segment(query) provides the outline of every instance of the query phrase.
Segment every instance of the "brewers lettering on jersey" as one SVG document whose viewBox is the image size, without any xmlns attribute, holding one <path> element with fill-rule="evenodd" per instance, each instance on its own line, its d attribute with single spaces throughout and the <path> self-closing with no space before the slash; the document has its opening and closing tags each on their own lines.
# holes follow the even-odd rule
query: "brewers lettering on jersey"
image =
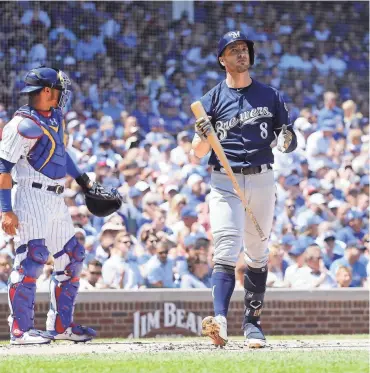
<svg viewBox="0 0 370 373">
<path fill-rule="evenodd" d="M 67 173 L 73 177 L 81 184 L 82 174 L 73 162 L 65 148 L 64 141 L 64 130 L 62 110 L 68 99 L 70 81 L 62 71 L 45 67 L 30 70 L 25 79 L 26 86 L 21 93 L 29 95 L 29 104 L 21 107 L 14 115 L 13 119 L 4 127 L 0 149 L 0 201 L 2 213 L 2 228 L 7 235 L 15 236 L 16 252 L 13 270 L 11 274 L 8 287 L 10 314 L 9 318 L 10 344 L 43 344 L 58 339 L 71 340 L 77 342 L 90 340 L 97 334 L 93 329 L 73 323 L 73 313 L 75 300 L 79 286 L 79 278 L 85 253 L 84 248 L 76 239 L 74 227 L 62 194 Z M 54 258 L 54 270 L 50 287 L 50 309 L 47 316 L 46 332 L 34 329 L 34 308 L 36 281 L 49 257 L 49 252 Z M 15 184 L 12 189 L 13 180 Z"/>
<path fill-rule="evenodd" d="M 235 285 L 235 266 L 243 246 L 247 265 L 244 284 L 245 292 L 245 307 L 242 327 L 244 331 L 246 345 L 252 348 L 264 347 L 266 342 L 260 321 L 266 287 L 268 251 L 268 242 L 261 240 L 232 185 L 231 181 L 221 166 L 217 157 L 207 141 L 207 135 L 213 127 L 239 184 L 263 232 L 269 236 L 272 227 L 275 201 L 275 187 L 272 166 L 274 159 L 270 144 L 277 138 L 277 149 L 284 153 L 293 151 L 297 145 L 296 136 L 290 122 L 288 110 L 280 93 L 275 89 L 252 79 L 249 74 L 249 69 L 254 63 L 254 43 L 239 31 L 230 31 L 221 38 L 218 47 L 218 59 L 220 67 L 226 71 L 226 78 L 203 96 L 201 101 L 209 118 L 199 118 L 195 124 L 195 134 L 192 145 L 195 156 L 202 157 L 211 151 L 209 162 L 213 167 L 211 178 L 211 190 L 209 203 L 211 228 L 215 247 L 212 280 L 212 293 L 214 304 L 214 316 L 206 317 L 202 323 L 203 333 L 209 336 L 215 345 L 225 345 L 227 341 L 227 316 L 230 299 Z"/>
</svg>

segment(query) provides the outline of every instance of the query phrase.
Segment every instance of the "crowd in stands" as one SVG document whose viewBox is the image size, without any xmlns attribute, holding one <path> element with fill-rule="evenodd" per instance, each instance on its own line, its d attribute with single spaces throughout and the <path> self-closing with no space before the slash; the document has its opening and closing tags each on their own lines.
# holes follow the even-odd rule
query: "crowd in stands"
<svg viewBox="0 0 370 373">
<path fill-rule="evenodd" d="M 219 37 L 228 30 L 239 29 L 255 41 L 256 61 L 251 73 L 252 78 L 273 86 L 281 91 L 288 106 L 298 138 L 298 150 L 289 154 L 281 154 L 274 147 L 277 204 L 270 244 L 268 286 L 300 289 L 368 286 L 369 265 L 369 187 L 368 2 L 315 3 L 245 2 L 195 2 L 194 22 L 185 13 L 177 22 L 171 19 L 171 2 L 90 2 L 56 2 L 0 2 L 0 128 L 4 126 L 21 102 L 18 95 L 26 71 L 41 64 L 62 68 L 72 80 L 73 97 L 65 114 L 69 151 L 82 170 L 104 186 L 117 188 L 124 198 L 124 204 L 118 212 L 106 218 L 93 217 L 86 207 L 79 186 L 68 178 L 64 196 L 76 229 L 76 237 L 87 249 L 81 289 L 165 287 L 210 288 L 213 247 L 207 202 L 210 189 L 210 169 L 206 159 L 199 160 L 190 152 L 194 121 L 189 105 L 224 77 L 217 64 L 216 47 Z M 6 289 L 15 243 L 4 236 L 0 246 L 0 291 Z M 46 290 L 52 273 L 51 258 L 38 282 L 38 290 Z M 243 288 L 244 259 L 242 249 L 237 268 L 237 288 Z"/>
</svg>

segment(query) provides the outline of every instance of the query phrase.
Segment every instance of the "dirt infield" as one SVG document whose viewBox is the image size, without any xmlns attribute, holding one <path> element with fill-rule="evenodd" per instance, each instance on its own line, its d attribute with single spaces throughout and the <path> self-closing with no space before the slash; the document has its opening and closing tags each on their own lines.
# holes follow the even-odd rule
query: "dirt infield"
<svg viewBox="0 0 370 373">
<path fill-rule="evenodd" d="M 53 343 L 49 345 L 31 346 L 20 346 L 0 345 L 0 357 L 20 355 L 30 355 L 37 356 L 69 354 L 88 354 L 93 353 L 100 354 L 123 353 L 156 353 L 167 352 L 206 353 L 217 349 L 207 341 L 202 339 L 198 341 L 179 341 L 167 342 L 162 340 L 146 342 L 131 341 L 117 342 L 106 342 L 102 341 L 76 344 L 68 342 L 63 342 Z M 369 341 L 365 339 L 337 340 L 320 340 L 318 336 L 318 340 L 276 340 L 269 342 L 266 348 L 260 351 L 264 351 L 325 350 L 358 350 L 369 351 L 370 345 Z M 236 341 L 230 340 L 226 347 L 219 349 L 220 351 L 236 353 L 241 352 L 245 352 L 243 341 Z"/>
</svg>

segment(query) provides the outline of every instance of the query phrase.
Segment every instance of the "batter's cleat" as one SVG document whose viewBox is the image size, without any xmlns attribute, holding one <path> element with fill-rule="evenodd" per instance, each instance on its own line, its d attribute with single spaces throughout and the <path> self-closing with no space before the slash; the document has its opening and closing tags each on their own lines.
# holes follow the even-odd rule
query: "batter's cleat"
<svg viewBox="0 0 370 373">
<path fill-rule="evenodd" d="M 76 342 L 86 342 L 92 340 L 96 335 L 96 331 L 92 328 L 80 325 L 75 324 L 71 324 L 71 326 L 66 329 L 63 333 L 59 333 L 55 331 L 48 331 L 43 333 L 43 337 L 44 336 L 49 339 L 54 341 L 59 340 L 66 340 Z"/>
<path fill-rule="evenodd" d="M 12 345 L 22 345 L 41 344 L 48 344 L 50 343 L 50 339 L 45 338 L 42 331 L 34 329 L 30 329 L 29 331 L 16 333 L 18 335 L 11 334 L 10 343 Z"/>
<path fill-rule="evenodd" d="M 251 323 L 247 323 L 244 330 L 245 342 L 245 346 L 252 349 L 261 348 L 265 347 L 266 345 L 266 339 L 263 333 L 261 326 L 257 324 L 257 325 Z"/>
<path fill-rule="evenodd" d="M 215 316 L 217 317 L 209 316 L 202 320 L 202 334 L 210 337 L 212 341 L 215 346 L 220 346 L 222 347 L 226 345 L 227 341 L 227 321 L 225 317 L 221 315 Z"/>
</svg>

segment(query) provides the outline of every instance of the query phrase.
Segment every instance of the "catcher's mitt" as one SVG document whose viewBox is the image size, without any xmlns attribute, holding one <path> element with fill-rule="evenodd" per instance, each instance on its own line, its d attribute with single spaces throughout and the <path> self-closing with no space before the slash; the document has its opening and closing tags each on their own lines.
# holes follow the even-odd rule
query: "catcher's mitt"
<svg viewBox="0 0 370 373">
<path fill-rule="evenodd" d="M 94 182 L 91 182 L 87 175 L 83 174 L 78 178 L 76 180 L 78 184 L 82 187 L 85 197 L 85 202 L 87 207 L 92 214 L 99 217 L 104 217 L 109 215 L 116 211 L 121 207 L 122 203 L 122 199 L 120 195 L 115 188 L 110 191 L 107 191 L 100 185 Z"/>
</svg>

